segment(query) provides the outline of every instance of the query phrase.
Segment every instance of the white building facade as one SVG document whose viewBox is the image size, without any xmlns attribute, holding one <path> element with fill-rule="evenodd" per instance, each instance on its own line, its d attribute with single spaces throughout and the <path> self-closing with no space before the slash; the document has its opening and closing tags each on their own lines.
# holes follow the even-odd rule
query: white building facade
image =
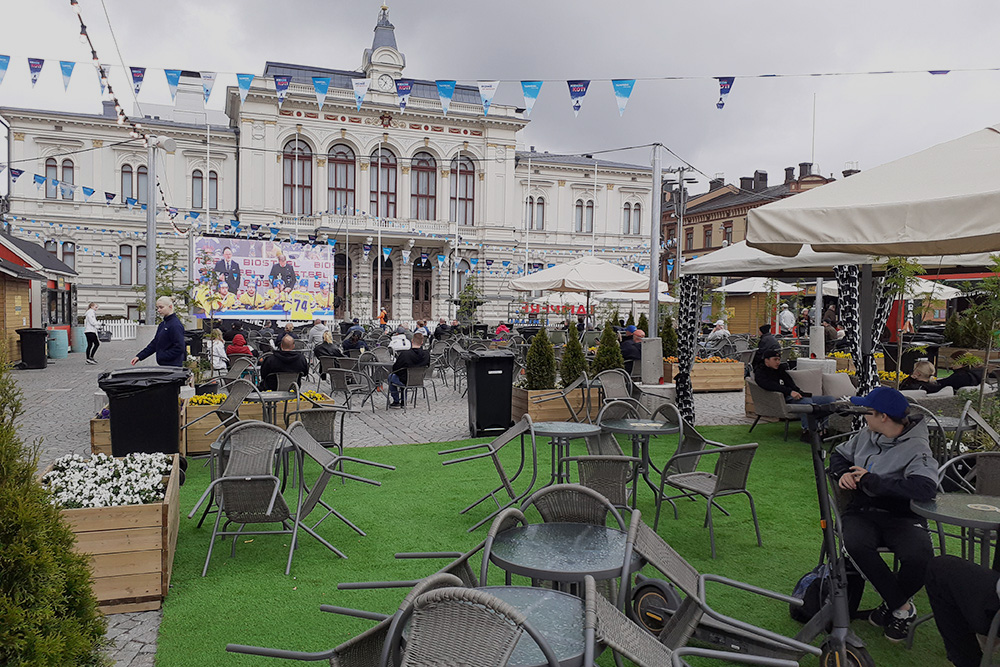
<svg viewBox="0 0 1000 667">
<path fill-rule="evenodd" d="M 143 125 L 172 136 L 179 146 L 157 166 L 169 206 L 181 210 L 174 224 L 159 214 L 160 244 L 187 257 L 188 241 L 175 231 L 188 228 L 187 210 L 198 210 L 200 232 L 214 232 L 205 217 L 217 222 L 220 234 L 231 219 L 239 219 L 239 233 L 325 244 L 335 238 L 335 285 L 342 302 L 338 314 L 368 319 L 384 305 L 394 320 L 452 317 L 455 295 L 473 277 L 485 301 L 478 314 L 484 322 L 506 318 L 513 294 L 508 282 L 524 270 L 536 270 L 588 252 L 631 266 L 648 265 L 652 181 L 650 167 L 516 149 L 518 132 L 529 123 L 518 108 L 493 103 L 485 116 L 477 87 L 457 85 L 447 116 L 443 113 L 434 81 L 415 80 L 406 109 L 401 112 L 394 82 L 403 76 L 406 60 L 396 46 L 394 30 L 383 7 L 360 70 L 351 72 L 269 62 L 242 104 L 238 88 L 227 89 L 224 117 L 198 116 L 193 97 L 180 97 L 186 85 L 195 93 L 196 78 L 183 78 L 176 112 L 161 107 Z M 12 162 L 29 173 L 46 174 L 53 161 L 72 160 L 72 181 L 98 189 L 88 204 L 78 191 L 72 201 L 34 187 L 16 185 L 11 202 L 12 232 L 51 243 L 65 262 L 67 242 L 74 253 L 80 302 L 97 300 L 126 315 L 138 295 L 128 285 L 142 281 L 138 255 L 144 238 L 145 210 L 104 204 L 104 192 L 124 191 L 147 158 L 139 142 L 116 145 L 128 136 L 111 117 L 6 109 L 0 111 L 12 124 Z M 318 105 L 311 77 L 332 78 L 322 110 Z M 368 95 L 358 111 L 351 79 L 369 79 Z M 279 109 L 273 76 L 292 76 L 286 97 Z"/>
</svg>

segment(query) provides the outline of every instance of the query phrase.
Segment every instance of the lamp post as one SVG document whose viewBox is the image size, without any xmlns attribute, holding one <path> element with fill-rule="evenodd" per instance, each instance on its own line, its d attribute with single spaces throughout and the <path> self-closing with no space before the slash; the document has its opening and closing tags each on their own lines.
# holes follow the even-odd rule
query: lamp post
<svg viewBox="0 0 1000 667">
<path fill-rule="evenodd" d="M 686 178 L 684 174 L 690 167 L 682 166 L 684 167 L 674 168 L 664 170 L 669 173 L 677 174 L 677 178 L 664 181 L 670 185 L 678 185 L 678 196 L 674 203 L 674 207 L 677 219 L 676 248 L 674 275 L 675 284 L 679 281 L 682 256 L 683 240 L 682 242 L 683 224 L 683 220 L 686 204 L 686 194 L 685 183 L 695 183 L 697 179 L 691 178 Z"/>
<path fill-rule="evenodd" d="M 146 244 L 147 248 L 146 263 L 146 325 L 155 324 L 156 304 L 156 292 L 155 273 L 157 265 L 156 258 L 156 169 L 155 152 L 156 148 L 162 148 L 168 152 L 176 151 L 176 143 L 172 138 L 161 136 L 150 136 L 147 141 L 148 147 L 147 161 L 148 169 L 146 194 L 147 204 L 147 215 Z"/>
</svg>

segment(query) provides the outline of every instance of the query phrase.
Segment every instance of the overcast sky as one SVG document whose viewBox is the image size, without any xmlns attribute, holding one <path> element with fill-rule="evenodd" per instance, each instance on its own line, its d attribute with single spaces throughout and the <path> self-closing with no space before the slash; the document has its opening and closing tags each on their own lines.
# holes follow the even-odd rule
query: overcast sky
<svg viewBox="0 0 1000 667">
<path fill-rule="evenodd" d="M 709 175 L 722 172 L 729 183 L 760 168 L 769 172 L 771 184 L 780 181 L 783 167 L 811 160 L 814 94 L 816 100 L 815 161 L 823 175 L 838 174 L 852 161 L 863 170 L 1000 121 L 1000 72 L 752 79 L 740 75 L 1000 67 L 995 35 L 1000 34 L 1000 4 L 994 1 L 941 3 L 922 0 L 842 0 L 835 2 L 719 0 L 683 3 L 646 0 L 506 0 L 502 2 L 413 0 L 389 3 L 399 48 L 407 59 L 406 76 L 425 79 L 502 80 L 496 102 L 523 106 L 519 79 L 547 80 L 520 143 L 542 150 L 579 153 L 659 141 Z M 261 73 L 267 59 L 339 69 L 359 69 L 363 50 L 370 45 L 380 2 L 369 0 L 210 0 L 163 0 L 159 2 L 104 0 L 125 64 L 150 67 L 138 101 L 170 103 L 163 67 L 220 72 L 210 106 L 221 110 L 226 85 L 235 85 L 235 72 Z M 78 22 L 66 0 L 3 0 L 0 52 L 13 58 L 0 88 L 0 105 L 99 113 L 101 96 L 89 55 L 78 39 Z M 609 81 L 593 82 L 578 119 L 573 117 L 565 80 L 679 76 L 704 77 L 685 81 L 638 81 L 624 117 L 619 117 Z M 111 80 L 130 110 L 131 96 L 100 0 L 79 0 L 102 62 L 117 65 Z M 737 76 L 724 110 L 717 110 L 718 76 Z M 68 92 L 63 91 L 58 60 L 79 61 Z M 47 59 L 37 87 L 30 86 L 26 57 Z M 650 153 L 644 149 L 608 158 L 646 164 Z M 680 166 L 668 154 L 663 166 Z"/>
</svg>

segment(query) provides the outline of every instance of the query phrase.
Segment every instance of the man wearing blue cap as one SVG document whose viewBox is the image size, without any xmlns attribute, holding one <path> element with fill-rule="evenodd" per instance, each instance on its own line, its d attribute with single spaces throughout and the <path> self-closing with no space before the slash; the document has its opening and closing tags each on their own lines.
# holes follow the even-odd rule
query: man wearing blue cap
<svg viewBox="0 0 1000 667">
<path fill-rule="evenodd" d="M 910 511 L 910 500 L 929 500 L 935 496 L 937 484 L 937 465 L 929 446 L 928 430 L 922 414 L 908 415 L 907 399 L 897 390 L 883 386 L 876 388 L 863 397 L 851 397 L 851 403 L 871 409 L 866 416 L 867 426 L 849 441 L 836 447 L 831 457 L 830 470 L 840 489 L 853 492 L 842 515 L 845 548 L 853 561 L 882 597 L 883 602 L 869 617 L 871 624 L 884 628 L 885 637 L 895 642 L 904 640 L 917 612 L 911 598 L 923 585 L 927 567 L 933 553 L 925 521 Z M 895 574 L 877 551 L 884 546 L 894 553 L 900 566 Z"/>
</svg>

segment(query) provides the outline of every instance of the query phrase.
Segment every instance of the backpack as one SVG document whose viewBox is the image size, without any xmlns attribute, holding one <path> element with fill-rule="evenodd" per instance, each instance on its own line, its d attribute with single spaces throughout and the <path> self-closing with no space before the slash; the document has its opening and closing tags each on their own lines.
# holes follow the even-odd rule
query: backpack
<svg viewBox="0 0 1000 667">
<path fill-rule="evenodd" d="M 801 577 L 797 583 L 792 593 L 792 597 L 802 600 L 802 606 L 789 605 L 789 611 L 792 619 L 802 623 L 808 622 L 822 607 L 830 595 L 831 575 L 829 563 L 823 563 Z M 858 612 L 865 585 L 864 579 L 849 559 L 846 564 L 847 587 L 849 610 L 852 618 L 859 618 L 865 615 Z"/>
</svg>

